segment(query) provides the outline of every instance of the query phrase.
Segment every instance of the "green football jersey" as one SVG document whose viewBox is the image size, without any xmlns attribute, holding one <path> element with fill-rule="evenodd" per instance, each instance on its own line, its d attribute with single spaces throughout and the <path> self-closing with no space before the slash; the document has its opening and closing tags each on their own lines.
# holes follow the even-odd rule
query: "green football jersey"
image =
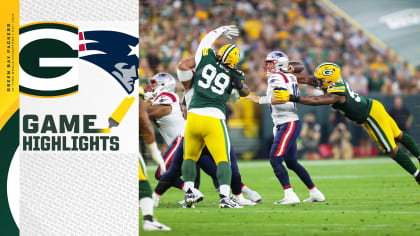
<svg viewBox="0 0 420 236">
<path fill-rule="evenodd" d="M 244 75 L 239 75 L 239 73 L 232 70 L 221 64 L 216 58 L 215 52 L 210 48 L 205 48 L 202 52 L 202 57 L 196 68 L 193 78 L 193 82 L 194 92 L 188 109 L 203 108 L 216 108 L 225 114 L 225 107 L 233 88 L 231 81 L 234 72 L 244 80 Z"/>
<path fill-rule="evenodd" d="M 366 121 L 367 118 L 371 109 L 372 100 L 356 93 L 351 89 L 347 82 L 343 81 L 339 81 L 331 85 L 327 88 L 326 93 L 331 94 L 335 94 L 347 97 L 346 98 L 346 103 L 341 103 L 337 102 L 331 105 L 333 108 L 342 112 L 347 118 L 360 124 Z"/>
</svg>

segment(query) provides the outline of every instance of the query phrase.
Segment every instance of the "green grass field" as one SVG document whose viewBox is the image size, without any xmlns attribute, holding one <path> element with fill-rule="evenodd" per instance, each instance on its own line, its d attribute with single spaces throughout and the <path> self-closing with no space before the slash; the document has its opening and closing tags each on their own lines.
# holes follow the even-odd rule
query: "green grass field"
<svg viewBox="0 0 420 236">
<path fill-rule="evenodd" d="M 204 201 L 197 204 L 195 209 L 184 209 L 176 202 L 184 198 L 184 194 L 180 190 L 172 188 L 161 198 L 159 207 L 155 209 L 155 216 L 158 220 L 172 228 L 171 232 L 142 232 L 142 224 L 140 219 L 140 235 L 209 235 L 213 236 L 226 235 L 420 235 L 420 189 L 415 180 L 390 158 L 380 158 L 349 160 L 305 161 L 301 162 L 307 169 L 311 175 L 316 186 L 323 192 L 327 200 L 323 203 L 304 203 L 293 205 L 274 205 L 273 202 L 283 198 L 283 191 L 271 168 L 269 161 L 251 161 L 239 163 L 242 179 L 246 185 L 260 193 L 263 199 L 262 203 L 240 209 L 218 209 L 218 194 L 214 189 L 210 178 L 202 172 L 202 180 L 200 189 L 205 195 Z M 289 172 L 292 186 L 297 194 L 302 200 L 308 197 L 308 191 L 304 185 L 293 172 Z M 154 174 L 155 167 L 149 166 L 148 173 L 151 178 Z M 156 180 L 151 179 L 153 189 L 156 184 Z M 417 166 L 419 162 L 413 159 Z"/>
</svg>

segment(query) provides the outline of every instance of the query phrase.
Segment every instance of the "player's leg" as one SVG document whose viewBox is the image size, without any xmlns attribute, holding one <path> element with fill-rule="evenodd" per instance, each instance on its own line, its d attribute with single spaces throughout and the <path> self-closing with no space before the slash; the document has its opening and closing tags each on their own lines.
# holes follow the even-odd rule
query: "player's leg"
<svg viewBox="0 0 420 236">
<path fill-rule="evenodd" d="M 418 160 L 420 163 L 420 149 L 417 145 L 413 138 L 405 132 L 401 132 L 393 118 L 387 114 L 395 138 L 406 148 L 410 151 L 412 155 L 414 155 Z"/>
<path fill-rule="evenodd" d="M 143 228 L 145 231 L 166 230 L 170 230 L 170 228 L 160 223 L 153 219 L 153 205 L 152 194 L 152 190 L 149 183 L 147 179 L 146 170 L 144 162 L 142 156 L 140 156 L 139 167 L 139 204 L 142 211 L 143 219 Z"/>
<path fill-rule="evenodd" d="M 159 203 L 160 198 L 171 186 L 175 186 L 183 190 L 184 184 L 183 180 L 180 178 L 181 174 L 181 168 L 183 160 L 183 150 L 182 146 L 184 141 L 182 139 L 179 146 L 176 150 L 168 167 L 165 173 L 159 177 L 159 181 L 153 193 L 154 206 L 157 207 Z"/>
<path fill-rule="evenodd" d="M 288 174 L 286 169 L 283 165 L 284 158 L 287 153 L 287 149 L 291 144 L 292 138 L 294 133 L 296 129 L 296 121 L 292 121 L 281 125 L 280 127 L 276 127 L 277 132 L 276 132 L 273 143 L 270 153 L 270 162 L 274 170 L 276 176 L 282 185 L 284 190 L 284 199 L 274 203 L 277 204 L 293 204 L 301 202 L 298 197 L 294 192 L 291 186 Z"/>
<path fill-rule="evenodd" d="M 236 154 L 234 150 L 232 145 L 231 144 L 230 151 L 230 157 L 232 174 L 231 185 L 233 195 L 233 199 L 238 203 L 243 206 L 245 205 L 252 206 L 256 205 L 255 201 L 256 202 L 257 202 L 261 201 L 261 197 L 257 192 L 250 189 L 242 183 L 241 175 L 238 167 Z M 246 194 L 250 200 L 244 198 L 242 193 L 244 188 L 246 193 Z"/>
<path fill-rule="evenodd" d="M 184 186 L 187 190 L 185 197 L 186 207 L 190 207 L 193 205 L 195 197 L 193 193 L 194 185 L 195 178 L 197 173 L 196 164 L 201 154 L 202 150 L 204 146 L 203 134 L 203 127 L 206 126 L 205 120 L 206 116 L 202 116 L 192 113 L 188 114 L 184 140 L 184 160 L 182 164 L 182 173 L 184 180 Z"/>
<path fill-rule="evenodd" d="M 296 127 L 290 140 L 284 156 L 285 162 L 287 167 L 295 172 L 301 180 L 308 188 L 310 197 L 303 202 L 318 202 L 325 201 L 324 195 L 317 189 L 310 176 L 308 172 L 297 160 L 297 145 L 296 141 L 300 133 L 301 125 L 300 121 L 296 121 Z"/>
<path fill-rule="evenodd" d="M 402 167 L 409 173 L 415 177 L 417 182 L 420 184 L 420 176 L 419 171 L 409 157 L 407 153 L 397 147 L 395 141 L 395 137 L 401 136 L 401 130 L 396 126 L 395 122 L 389 115 L 386 111 L 381 103 L 373 99 L 371 111 L 368 117 L 366 122 L 364 124 L 367 130 L 369 135 L 378 145 L 381 150 L 391 157 Z"/>
<path fill-rule="evenodd" d="M 280 154 L 279 156 L 279 151 L 281 148 L 281 144 L 285 142 L 287 139 L 286 140 L 287 132 L 292 129 L 290 129 L 290 123 L 287 123 L 280 126 L 275 127 L 274 130 L 275 132 L 274 137 L 273 144 L 270 151 L 270 163 L 277 178 L 283 187 L 283 189 L 286 189 L 291 187 L 289 178 L 288 173 L 286 169 L 283 164 L 284 159 Z"/>
<path fill-rule="evenodd" d="M 220 120 L 212 117 L 206 117 L 206 125 L 204 135 L 204 140 L 207 147 L 210 153 L 214 160 L 217 167 L 217 177 L 220 188 L 220 198 L 221 198 L 219 206 L 229 208 L 242 208 L 237 203 L 232 201 L 229 197 L 230 193 L 230 187 L 232 175 L 232 172 L 230 164 L 230 142 L 226 125 L 224 120 Z"/>
<path fill-rule="evenodd" d="M 182 136 L 178 136 L 173 142 L 172 144 L 168 149 L 163 156 L 164 161 L 167 171 L 169 171 L 169 169 L 172 163 L 176 153 L 180 151 L 183 159 L 183 149 L 182 151 L 183 138 Z M 178 188 L 182 190 L 184 183 L 182 179 L 178 177 L 178 178 L 171 182 L 173 187 L 174 187 Z M 158 181 L 161 178 L 162 174 L 160 170 L 160 167 L 158 167 L 155 173 L 155 177 Z M 171 174 L 169 175 L 173 177 L 175 173 Z M 177 168 L 172 168 L 173 170 L 177 170 Z M 181 163 L 182 165 L 182 160 Z"/>
<path fill-rule="evenodd" d="M 201 154 L 199 161 L 197 162 L 199 167 L 209 176 L 213 179 L 212 180 L 214 186 L 217 191 L 219 191 L 219 184 L 217 180 L 217 167 L 211 155 L 206 146 L 205 146 Z"/>
</svg>

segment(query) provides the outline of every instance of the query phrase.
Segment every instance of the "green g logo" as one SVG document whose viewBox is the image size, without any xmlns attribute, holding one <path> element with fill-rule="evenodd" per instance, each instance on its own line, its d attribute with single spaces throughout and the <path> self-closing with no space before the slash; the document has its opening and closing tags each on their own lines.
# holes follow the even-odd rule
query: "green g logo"
<svg viewBox="0 0 420 236">
<path fill-rule="evenodd" d="M 77 92 L 78 88 L 78 49 L 79 45 L 78 32 L 78 27 L 58 22 L 39 22 L 20 27 L 19 34 L 19 60 L 20 68 L 19 73 L 20 92 L 27 95 L 42 97 L 55 97 L 68 95 Z"/>
</svg>

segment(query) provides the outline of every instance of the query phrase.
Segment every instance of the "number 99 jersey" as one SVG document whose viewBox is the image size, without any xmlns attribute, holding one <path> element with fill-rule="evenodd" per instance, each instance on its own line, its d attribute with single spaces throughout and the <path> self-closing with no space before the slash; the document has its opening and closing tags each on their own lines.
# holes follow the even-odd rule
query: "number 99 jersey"
<svg viewBox="0 0 420 236">
<path fill-rule="evenodd" d="M 351 89 L 347 82 L 341 80 L 341 81 L 331 84 L 324 92 L 328 94 L 334 94 L 344 96 L 346 97 L 346 103 L 341 103 L 337 102 L 332 104 L 332 108 L 340 111 L 344 115 L 351 120 L 361 124 L 366 121 L 372 106 L 372 100 L 356 93 Z"/>
<path fill-rule="evenodd" d="M 298 96 L 299 92 L 297 80 L 295 76 L 291 74 L 287 73 L 275 72 L 276 73 L 271 73 L 268 77 L 267 97 L 272 98 L 274 93 L 274 89 L 285 89 L 291 94 Z M 275 125 L 279 125 L 288 122 L 299 120 L 297 113 L 296 104 L 293 102 L 287 102 L 283 104 L 270 105 L 271 114 L 272 118 Z"/>
<path fill-rule="evenodd" d="M 201 58 L 196 66 L 193 81 L 194 93 L 187 111 L 195 114 L 208 116 L 220 119 L 225 119 L 225 107 L 233 88 L 231 82 L 231 76 L 240 76 L 242 80 L 244 80 L 244 76 L 228 68 L 217 60 L 215 52 L 210 48 L 204 48 L 202 52 Z"/>
</svg>

